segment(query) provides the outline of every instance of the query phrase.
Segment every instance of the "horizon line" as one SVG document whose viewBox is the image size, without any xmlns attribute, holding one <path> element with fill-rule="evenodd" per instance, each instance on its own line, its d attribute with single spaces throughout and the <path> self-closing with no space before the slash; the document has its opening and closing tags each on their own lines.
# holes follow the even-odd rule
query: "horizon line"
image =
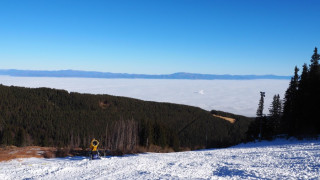
<svg viewBox="0 0 320 180">
<path fill-rule="evenodd" d="M 1 71 L 2 72 L 8 71 L 7 72 L 13 71 L 20 72 L 32 72 L 36 73 L 45 72 L 51 73 L 58 72 L 69 72 L 88 73 L 99 73 L 106 74 L 125 75 L 137 75 L 156 76 L 164 76 L 181 74 L 190 75 L 200 75 L 219 76 L 266 76 L 285 77 L 290 78 L 293 76 L 291 75 L 286 75 L 266 74 L 227 74 L 229 73 L 221 74 L 202 73 L 186 72 L 181 72 L 167 73 L 153 74 L 137 73 L 133 73 L 113 72 L 100 71 L 90 70 L 80 70 L 70 69 L 50 70 L 36 70 L 18 69 L 11 68 L 9 69 L 0 69 L 0 75 L 2 75 Z M 11 74 L 8 73 L 9 77 Z"/>
</svg>

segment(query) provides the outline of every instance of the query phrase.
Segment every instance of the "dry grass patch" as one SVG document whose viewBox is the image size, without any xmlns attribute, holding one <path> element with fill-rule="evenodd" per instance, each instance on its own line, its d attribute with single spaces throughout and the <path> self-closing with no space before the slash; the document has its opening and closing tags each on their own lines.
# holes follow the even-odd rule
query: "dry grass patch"
<svg viewBox="0 0 320 180">
<path fill-rule="evenodd" d="M 236 120 L 233 118 L 226 117 L 213 114 L 214 117 L 217 117 L 225 120 L 230 122 L 231 123 L 235 123 Z"/>
<path fill-rule="evenodd" d="M 50 152 L 53 154 L 56 150 L 56 148 L 50 147 L 45 147 L 33 146 L 23 147 L 9 146 L 5 146 L 7 147 L 0 148 L 0 162 L 2 161 L 6 161 L 18 158 L 32 158 L 30 157 L 42 158 L 48 156 L 49 156 Z"/>
</svg>

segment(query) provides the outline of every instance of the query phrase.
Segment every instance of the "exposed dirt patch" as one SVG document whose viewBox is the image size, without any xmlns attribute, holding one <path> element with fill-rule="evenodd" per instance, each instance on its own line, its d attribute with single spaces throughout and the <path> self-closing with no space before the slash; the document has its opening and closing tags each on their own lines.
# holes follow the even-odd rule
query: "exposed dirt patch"
<svg viewBox="0 0 320 180">
<path fill-rule="evenodd" d="M 6 161 L 17 158 L 29 158 L 33 157 L 40 158 L 46 157 L 44 156 L 48 153 L 56 154 L 54 153 L 58 150 L 56 148 L 52 147 L 44 147 L 34 146 L 22 147 L 10 146 L 6 146 L 8 147 L 0 148 L 0 162 L 2 161 Z"/>
<path fill-rule="evenodd" d="M 33 146 L 21 147 L 11 146 L 7 146 L 5 147 L 0 148 L 0 162 L 3 161 L 7 161 L 18 158 L 29 158 L 33 157 L 38 158 L 51 158 L 71 156 L 88 156 L 89 151 L 88 147 L 87 149 L 75 148 L 63 148 L 47 147 Z M 161 146 L 149 145 L 151 146 L 147 148 L 143 147 L 137 147 L 136 149 L 129 152 L 123 152 L 119 150 L 115 150 L 111 151 L 109 150 L 99 149 L 99 152 L 101 156 L 121 156 L 127 154 L 132 154 L 150 152 L 166 153 L 175 151 L 171 148 L 165 147 L 166 148 L 159 147 Z M 191 149 L 179 149 L 182 151 L 186 151 Z"/>
<path fill-rule="evenodd" d="M 230 122 L 231 123 L 235 123 L 236 120 L 232 118 L 221 116 L 213 114 L 213 116 L 226 120 Z"/>
</svg>

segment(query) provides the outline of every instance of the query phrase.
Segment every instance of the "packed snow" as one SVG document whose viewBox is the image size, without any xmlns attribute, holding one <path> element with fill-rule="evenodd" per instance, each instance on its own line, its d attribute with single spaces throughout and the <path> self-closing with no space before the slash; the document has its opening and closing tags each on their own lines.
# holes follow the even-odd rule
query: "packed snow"
<svg viewBox="0 0 320 180">
<path fill-rule="evenodd" d="M 38 77 L 22 77 L 0 76 L 0 84 L 11 86 L 12 85 L 17 86 L 37 88 L 38 87 L 46 87 L 66 90 L 70 92 L 88 93 L 95 94 L 108 94 L 112 95 L 130 97 L 144 100 L 162 102 L 166 102 L 189 105 L 199 107 L 206 110 L 220 110 L 236 114 L 251 116 L 255 116 L 260 96 L 260 91 L 266 92 L 265 103 L 265 108 L 271 104 L 272 99 L 275 94 L 279 94 L 282 98 L 289 84 L 289 80 L 184 80 L 138 79 L 109 79 L 87 78 L 60 78 Z M 266 109 L 265 113 L 268 113 Z"/>
<path fill-rule="evenodd" d="M 279 139 L 271 142 L 267 141 L 254 143 L 242 144 L 230 148 L 205 150 L 162 154 L 158 153 L 149 153 L 119 157 L 107 157 L 100 160 L 90 160 L 86 157 L 73 157 L 49 159 L 27 158 L 29 159 L 17 159 L 7 162 L 0 162 L 0 179 L 85 179 L 189 179 L 320 179 L 320 144 L 319 140 L 305 140 L 303 141 Z"/>
</svg>

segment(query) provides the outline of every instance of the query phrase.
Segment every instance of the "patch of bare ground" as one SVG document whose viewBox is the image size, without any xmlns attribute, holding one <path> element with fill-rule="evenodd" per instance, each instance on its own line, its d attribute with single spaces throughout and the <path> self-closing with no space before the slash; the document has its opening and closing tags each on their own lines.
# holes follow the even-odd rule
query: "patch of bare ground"
<svg viewBox="0 0 320 180">
<path fill-rule="evenodd" d="M 0 148 L 0 162 L 2 161 L 6 161 L 18 158 L 29 158 L 34 157 L 39 158 L 43 158 L 48 154 L 52 153 L 54 155 L 57 150 L 58 149 L 51 147 L 47 147 L 31 146 L 23 147 L 9 146 L 5 146 L 7 147 Z"/>
<path fill-rule="evenodd" d="M 148 152 L 163 153 L 167 153 L 174 152 L 174 150 L 172 148 L 168 147 L 164 147 L 153 145 L 148 146 L 150 147 L 146 147 L 138 146 L 136 150 L 135 149 L 135 153 L 143 153 Z"/>
<path fill-rule="evenodd" d="M 7 146 L 5 147 L 1 147 L 0 150 L 0 162 L 3 161 L 8 161 L 14 159 L 25 158 L 29 158 L 33 157 L 38 158 L 51 158 L 71 156 L 88 156 L 89 149 L 84 150 L 80 148 L 61 148 L 49 147 L 31 146 L 21 147 L 11 146 Z M 111 150 L 113 151 L 99 149 L 99 151 L 101 155 L 112 156 L 121 156 L 125 154 L 134 154 L 148 152 L 166 153 L 175 151 L 171 148 L 167 147 L 162 147 L 154 145 L 150 145 L 148 148 L 139 146 L 137 146 L 134 150 L 130 151 L 123 152 L 120 150 Z M 188 149 L 181 149 L 183 151 Z"/>
<path fill-rule="evenodd" d="M 236 120 L 233 118 L 226 117 L 213 114 L 214 117 L 217 117 L 225 120 L 230 122 L 231 123 L 235 123 Z"/>
</svg>

